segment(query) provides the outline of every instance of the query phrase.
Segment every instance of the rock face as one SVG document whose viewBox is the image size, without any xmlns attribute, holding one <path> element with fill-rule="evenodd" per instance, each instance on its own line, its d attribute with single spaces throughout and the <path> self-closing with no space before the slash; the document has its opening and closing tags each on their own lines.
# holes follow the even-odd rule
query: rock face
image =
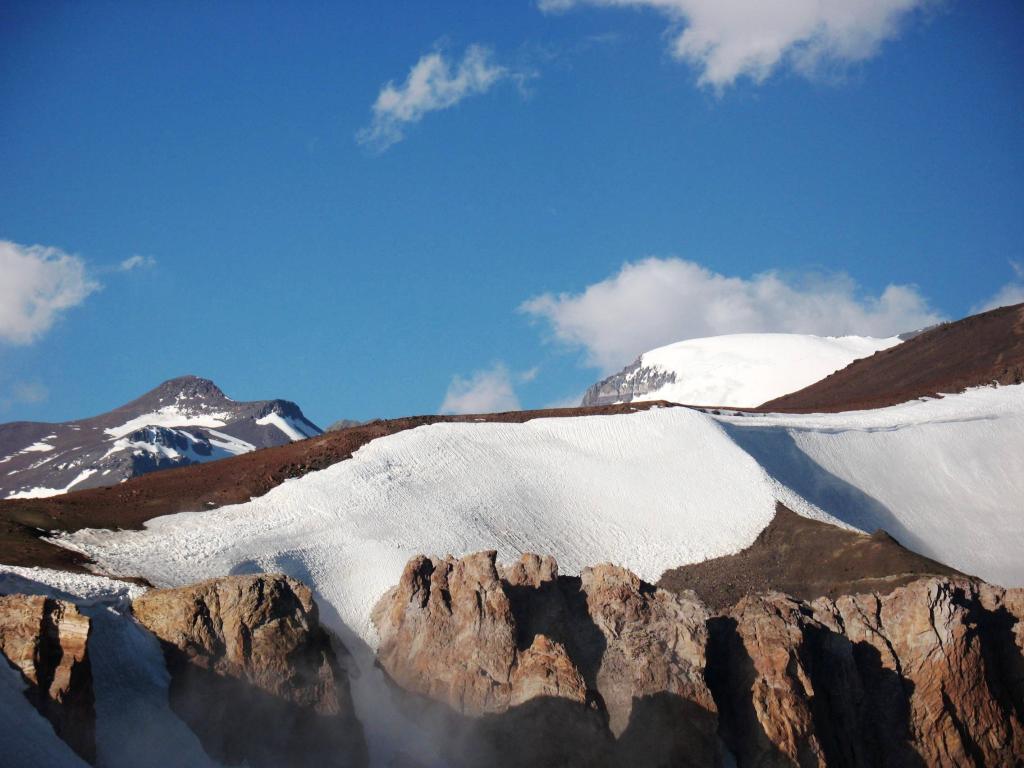
<svg viewBox="0 0 1024 768">
<path fill-rule="evenodd" d="M 676 381 L 676 373 L 655 367 L 642 365 L 642 356 L 621 371 L 594 384 L 586 390 L 581 402 L 581 406 L 600 406 L 618 403 L 627 403 L 657 390 Z"/>
<path fill-rule="evenodd" d="M 1015 766 L 1024 760 L 1021 636 L 1022 590 L 1004 590 L 962 578 L 925 578 L 883 596 L 871 594 L 818 599 L 808 604 L 778 593 L 745 597 L 726 614 L 711 620 L 710 682 L 721 710 L 721 734 L 742 765 L 888 766 L 957 765 Z"/>
<path fill-rule="evenodd" d="M 138 621 L 160 639 L 172 680 L 170 694 L 173 709 L 198 735 L 206 751 L 226 764 L 246 763 L 251 766 L 358 766 L 366 764 L 366 750 L 361 727 L 354 716 L 347 675 L 335 654 L 329 634 L 319 625 L 318 612 L 308 587 L 282 575 L 226 576 L 177 589 L 152 590 L 134 601 L 133 611 Z"/>
<path fill-rule="evenodd" d="M 713 765 L 718 761 L 715 704 L 703 676 L 707 613 L 699 601 L 652 588 L 627 571 L 607 565 L 585 570 L 580 578 L 558 577 L 554 559 L 529 555 L 499 572 L 492 550 L 457 559 L 414 558 L 405 569 L 400 583 L 378 602 L 373 617 L 380 636 L 378 662 L 400 688 L 443 704 L 459 715 L 479 720 L 471 734 L 460 733 L 461 758 L 473 764 L 486 759 L 500 765 L 552 764 L 565 765 Z M 530 743 L 529 749 L 506 747 Z"/>
<path fill-rule="evenodd" d="M 510 566 L 497 567 L 493 551 L 456 559 L 415 558 L 407 565 L 400 583 L 377 604 L 373 615 L 380 635 L 379 663 L 399 687 L 446 706 L 463 727 L 452 742 L 475 744 L 466 763 L 589 765 L 720 765 L 733 758 L 739 766 L 1020 766 L 1024 758 L 1024 590 L 1005 590 L 959 576 L 924 578 L 883 595 L 870 593 L 801 601 L 776 592 L 748 596 L 714 617 L 692 593 L 673 594 L 646 584 L 626 570 L 605 564 L 584 570 L 579 579 L 558 576 L 555 561 L 529 554 Z"/>
<path fill-rule="evenodd" d="M 39 712 L 51 722 L 57 735 L 64 739 L 79 755 L 91 763 L 95 758 L 95 714 L 92 678 L 87 646 L 91 622 L 70 603 L 42 596 L 10 595 L 0 597 L 0 653 L 17 669 L 28 684 L 26 695 Z"/>
</svg>

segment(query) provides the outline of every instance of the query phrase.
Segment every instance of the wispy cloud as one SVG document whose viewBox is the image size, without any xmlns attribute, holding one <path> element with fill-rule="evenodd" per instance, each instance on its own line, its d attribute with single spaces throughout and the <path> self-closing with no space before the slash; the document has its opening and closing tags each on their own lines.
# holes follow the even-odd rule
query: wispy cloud
<svg viewBox="0 0 1024 768">
<path fill-rule="evenodd" d="M 689 338 L 741 332 L 790 332 L 829 335 L 855 334 L 885 336 L 930 325 L 941 319 L 913 285 L 889 285 L 879 296 L 863 295 L 848 275 L 807 276 L 794 280 L 769 271 L 749 278 L 720 275 L 694 262 L 675 258 L 650 258 L 624 265 L 618 273 L 586 287 L 581 293 L 541 294 L 523 303 L 519 310 L 547 324 L 555 341 L 586 351 L 588 365 L 607 371 L 614 371 L 646 350 Z"/>
<path fill-rule="evenodd" d="M 491 368 L 474 372 L 468 379 L 458 375 L 453 377 L 440 409 L 442 413 L 459 414 L 487 413 L 520 410 L 521 406 L 513 384 L 513 375 L 503 363 L 497 363 Z M 521 374 L 518 378 L 523 381 Z"/>
<path fill-rule="evenodd" d="M 138 269 L 153 268 L 157 263 L 155 258 L 151 256 L 134 255 L 118 263 L 117 271 L 126 272 Z"/>
<path fill-rule="evenodd" d="M 49 396 L 49 392 L 46 386 L 37 381 L 17 381 L 6 388 L 5 392 L 0 397 L 0 411 L 7 411 L 12 405 L 35 404 L 45 401 Z"/>
<path fill-rule="evenodd" d="M 913 11 L 931 4 L 932 0 L 539 0 L 541 10 L 559 12 L 585 5 L 593 6 L 652 9 L 668 18 L 672 56 L 699 69 L 699 83 L 721 90 L 744 76 L 759 84 L 780 67 L 787 66 L 804 75 L 812 74 L 824 66 L 842 65 L 865 60 L 875 55 L 884 42 L 897 36 L 904 18 Z"/>
<path fill-rule="evenodd" d="M 357 133 L 356 139 L 360 144 L 382 151 L 404 138 L 406 126 L 419 122 L 427 114 L 452 107 L 467 97 L 484 93 L 501 80 L 510 76 L 510 70 L 494 62 L 492 52 L 486 47 L 475 44 L 468 46 L 460 62 L 450 61 L 442 51 L 435 51 L 421 57 L 411 69 L 405 81 L 399 85 L 389 82 L 383 86 L 372 108 L 372 119 L 369 125 Z"/>
<path fill-rule="evenodd" d="M 1010 260 L 1010 266 L 1014 273 L 1015 278 L 1001 287 L 992 297 L 978 305 L 971 311 L 976 312 L 983 312 L 1000 307 L 1024 303 L 1024 264 Z"/>
<path fill-rule="evenodd" d="M 48 331 L 64 312 L 80 304 L 92 293 L 100 288 L 99 283 L 89 277 L 83 260 L 58 248 L 38 245 L 27 246 L 8 241 L 0 241 L 0 274 L 4 275 L 0 283 L 0 341 L 18 345 L 28 345 L 38 340 Z"/>
</svg>

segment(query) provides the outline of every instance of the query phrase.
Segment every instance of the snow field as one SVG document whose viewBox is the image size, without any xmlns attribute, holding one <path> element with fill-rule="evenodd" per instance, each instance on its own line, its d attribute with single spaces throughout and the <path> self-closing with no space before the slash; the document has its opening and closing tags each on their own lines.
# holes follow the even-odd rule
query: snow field
<svg viewBox="0 0 1024 768">
<path fill-rule="evenodd" d="M 882 338 L 854 336 L 836 337 L 775 333 L 737 334 L 687 340 L 655 349 L 642 355 L 640 366 L 676 372 L 676 380 L 636 399 L 649 401 L 661 399 L 691 405 L 754 407 L 780 396 L 802 389 L 859 359 L 899 344 L 898 337 Z"/>
<path fill-rule="evenodd" d="M 912 549 L 1006 586 L 1024 585 L 1024 387 L 974 389 L 964 394 L 871 411 L 812 415 L 710 415 L 684 408 L 657 409 L 626 415 L 534 420 L 523 424 L 469 423 L 430 425 L 372 441 L 348 460 L 290 482 L 246 503 L 207 512 L 185 513 L 151 520 L 144 531 L 80 531 L 59 541 L 90 555 L 108 572 L 141 575 L 163 587 L 230 573 L 283 571 L 314 588 L 324 623 L 341 635 L 361 673 L 351 681 L 357 712 L 366 728 L 373 764 L 386 764 L 399 747 L 434 765 L 430 736 L 395 708 L 372 658 L 376 638 L 368 617 L 375 600 L 395 583 L 413 554 L 456 555 L 495 547 L 505 562 L 525 551 L 554 554 L 565 574 L 602 561 L 617 562 L 653 582 L 669 567 L 736 552 L 749 545 L 771 519 L 777 498 L 804 515 L 867 531 L 883 527 Z M 162 718 L 159 683 L 146 687 L 149 705 Z M 165 719 L 160 733 L 174 733 L 174 721 Z"/>
<path fill-rule="evenodd" d="M 776 479 L 804 499 L 866 532 L 882 528 L 909 548 L 965 572 L 1004 586 L 1024 586 L 1024 385 L 998 388 L 979 388 L 937 400 L 919 400 L 883 409 L 832 414 L 721 417 L 731 437 Z"/>
<path fill-rule="evenodd" d="M 370 646 L 376 641 L 368 616 L 376 599 L 396 582 L 407 560 L 415 554 L 456 554 L 495 548 L 503 559 L 514 559 L 523 551 L 555 554 L 563 571 L 571 574 L 588 565 L 611 560 L 653 582 L 667 567 L 735 552 L 750 544 L 773 516 L 776 485 L 712 418 L 688 409 L 665 409 L 627 415 L 535 420 L 524 424 L 440 424 L 407 431 L 366 444 L 351 459 L 285 484 L 250 502 L 213 511 L 170 516 L 150 521 L 145 530 L 133 532 L 81 531 L 61 541 L 88 553 L 112 573 L 137 573 L 160 585 L 180 584 L 215 575 L 252 570 L 282 570 L 311 584 L 336 613 L 336 619 Z"/>
</svg>

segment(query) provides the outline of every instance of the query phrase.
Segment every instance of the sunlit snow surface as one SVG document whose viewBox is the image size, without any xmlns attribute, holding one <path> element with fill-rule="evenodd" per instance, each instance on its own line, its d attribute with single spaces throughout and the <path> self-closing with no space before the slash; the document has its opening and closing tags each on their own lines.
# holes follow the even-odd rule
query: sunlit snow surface
<svg viewBox="0 0 1024 768">
<path fill-rule="evenodd" d="M 96 473 L 98 470 L 90 468 L 81 471 L 66 487 L 61 488 L 34 487 L 23 491 L 10 493 L 6 498 L 11 499 L 45 498 L 69 492 L 77 485 Z"/>
<path fill-rule="evenodd" d="M 273 412 L 256 420 L 257 425 L 273 425 L 292 441 L 301 440 L 321 434 L 317 429 L 303 419 L 296 419 Z"/>
<path fill-rule="evenodd" d="M 786 394 L 800 390 L 859 359 L 899 344 L 899 337 L 879 338 L 856 336 L 831 337 L 797 334 L 769 333 L 765 334 L 736 334 L 686 340 L 655 349 L 642 355 L 639 367 L 675 372 L 676 380 L 634 399 L 647 401 L 664 400 L 693 405 L 754 407 Z"/>
<path fill-rule="evenodd" d="M 735 552 L 749 545 L 771 519 L 776 498 L 799 513 L 871 531 L 881 526 L 915 550 L 1004 586 L 1024 584 L 1024 386 L 975 389 L 964 394 L 871 411 L 829 415 L 712 415 L 684 408 L 659 409 L 627 415 L 533 420 L 524 424 L 468 423 L 430 425 L 371 441 L 348 460 L 284 484 L 250 502 L 216 510 L 173 515 L 150 521 L 144 531 L 80 531 L 62 538 L 63 543 L 88 552 L 108 572 L 141 575 L 158 585 L 177 585 L 231 572 L 284 571 L 315 589 L 324 622 L 342 636 L 363 672 L 352 684 L 358 713 L 366 726 L 375 764 L 386 764 L 400 732 L 417 755 L 430 746 L 392 705 L 371 658 L 376 637 L 369 620 L 371 606 L 399 577 L 408 557 L 418 553 L 457 555 L 495 547 L 506 561 L 525 551 L 554 554 L 565 574 L 605 560 L 628 566 L 647 580 L 656 580 L 666 568 Z"/>
<path fill-rule="evenodd" d="M 144 531 L 82 531 L 65 537 L 64 543 L 84 550 L 109 572 L 142 575 L 157 584 L 177 584 L 231 572 L 280 569 L 310 583 L 330 606 L 324 614 L 374 645 L 369 613 L 374 600 L 396 581 L 407 559 L 417 553 L 457 555 L 493 547 L 506 559 L 528 550 L 555 555 L 565 573 L 605 560 L 624 565 L 653 581 L 667 568 L 735 552 L 749 545 L 770 520 L 777 497 L 802 514 L 832 519 L 869 531 L 882 527 L 915 550 L 992 581 L 1014 586 L 1024 581 L 1024 389 L 1006 386 L 871 411 L 829 415 L 713 416 L 680 407 L 625 415 L 532 420 L 524 424 L 448 423 L 422 427 L 370 442 L 347 461 L 287 483 L 250 502 L 207 512 L 186 513 L 152 520 Z"/>
<path fill-rule="evenodd" d="M 104 429 L 109 436 L 120 438 L 146 426 L 156 426 L 175 427 L 194 426 L 208 428 L 224 427 L 228 413 L 210 413 L 199 411 L 194 412 L 182 410 L 176 406 L 171 405 L 163 407 L 153 412 L 144 414 L 131 419 L 117 427 Z"/>
<path fill-rule="evenodd" d="M 720 425 L 703 414 L 686 409 L 664 409 L 630 415 L 536 420 L 522 424 L 444 423 L 402 432 L 367 444 L 349 460 L 282 485 L 250 502 L 213 511 L 156 518 L 141 532 L 80 531 L 64 541 L 86 551 L 110 572 L 142 574 L 155 584 L 177 584 L 224 573 L 255 570 L 283 570 L 313 585 L 342 621 L 370 645 L 375 641 L 368 617 L 374 601 L 397 580 L 405 563 L 414 553 L 460 554 L 494 547 L 509 560 L 525 550 L 554 554 L 567 573 L 607 559 L 624 565 L 654 581 L 666 567 L 725 554 L 747 546 L 771 519 L 778 490 L 750 456 L 737 447 Z"/>
</svg>

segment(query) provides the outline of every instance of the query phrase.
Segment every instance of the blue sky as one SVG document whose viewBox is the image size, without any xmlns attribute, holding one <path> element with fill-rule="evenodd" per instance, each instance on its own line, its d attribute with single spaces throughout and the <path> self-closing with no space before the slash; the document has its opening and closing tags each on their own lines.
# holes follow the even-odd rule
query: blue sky
<svg viewBox="0 0 1024 768">
<path fill-rule="evenodd" d="M 316 422 L 484 407 L 539 407 L 577 397 L 588 384 L 651 346 L 693 336 L 755 330 L 887 334 L 939 317 L 952 319 L 993 303 L 1024 297 L 1024 7 L 1018 2 L 820 2 L 820 17 L 798 18 L 781 2 L 673 0 L 656 9 L 647 1 L 381 2 L 360 4 L 164 3 L 0 3 L 0 280 L 0 420 L 62 420 L 104 411 L 177 374 L 213 377 L 235 399 L 294 398 Z"/>
</svg>

